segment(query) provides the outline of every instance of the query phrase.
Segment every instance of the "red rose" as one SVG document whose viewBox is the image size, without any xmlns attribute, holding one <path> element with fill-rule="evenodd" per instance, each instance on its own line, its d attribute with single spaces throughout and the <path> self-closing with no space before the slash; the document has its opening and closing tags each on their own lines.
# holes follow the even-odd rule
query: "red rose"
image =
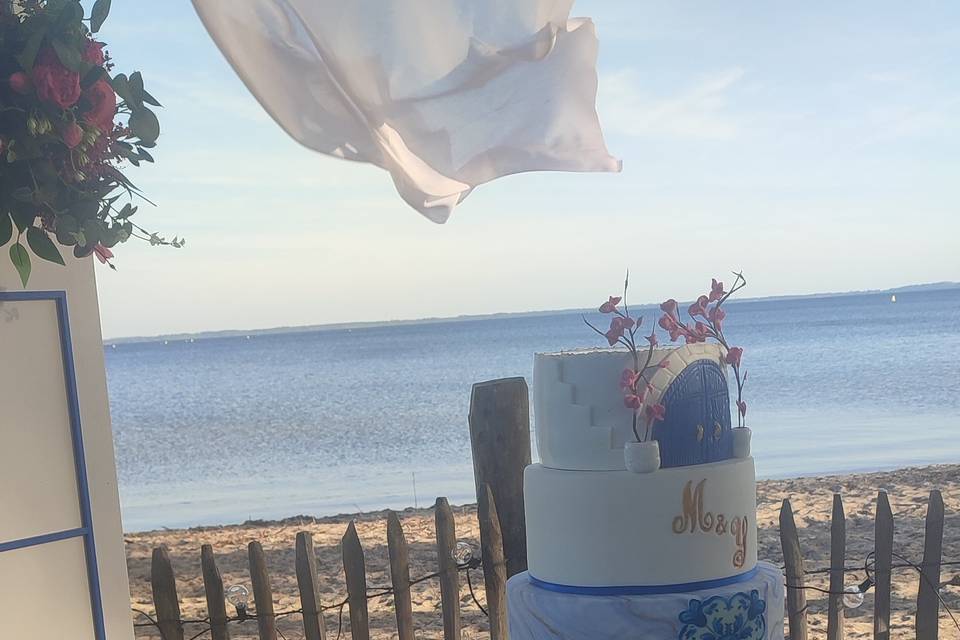
<svg viewBox="0 0 960 640">
<path fill-rule="evenodd" d="M 77 103 L 81 94 L 80 75 L 64 67 L 55 53 L 52 49 L 47 48 L 41 51 L 38 57 L 38 61 L 33 70 L 33 80 L 36 87 L 37 94 L 40 99 L 57 105 L 62 109 L 68 109 Z"/>
<path fill-rule="evenodd" d="M 82 55 L 82 59 L 87 62 L 101 67 L 105 62 L 105 57 L 103 50 L 105 44 L 91 40 L 89 40 Z"/>
<path fill-rule="evenodd" d="M 81 143 L 83 138 L 83 129 L 75 122 L 74 122 L 67 126 L 63 133 L 62 139 L 69 149 L 73 149 Z"/>
<path fill-rule="evenodd" d="M 91 106 L 84 116 L 87 122 L 99 128 L 102 132 L 107 133 L 113 130 L 117 107 L 117 96 L 111 86 L 105 79 L 101 79 L 87 90 L 86 97 Z"/>
<path fill-rule="evenodd" d="M 20 72 L 16 72 L 9 77 L 9 84 L 11 89 L 17 93 L 24 95 L 28 94 L 31 90 L 31 82 L 29 77 L 26 73 Z"/>
</svg>

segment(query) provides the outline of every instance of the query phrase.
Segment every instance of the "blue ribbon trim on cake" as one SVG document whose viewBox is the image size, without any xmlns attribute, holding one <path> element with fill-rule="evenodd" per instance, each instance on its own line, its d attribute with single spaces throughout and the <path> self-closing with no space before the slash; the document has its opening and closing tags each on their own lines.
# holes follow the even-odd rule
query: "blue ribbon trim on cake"
<svg viewBox="0 0 960 640">
<path fill-rule="evenodd" d="M 681 593 L 715 589 L 747 581 L 753 578 L 759 570 L 759 565 L 744 573 L 724 578 L 704 581 L 666 585 L 630 586 L 601 586 L 591 587 L 563 585 L 540 580 L 528 574 L 531 583 L 543 589 L 559 593 L 582 595 L 611 596 L 636 596 Z"/>
</svg>

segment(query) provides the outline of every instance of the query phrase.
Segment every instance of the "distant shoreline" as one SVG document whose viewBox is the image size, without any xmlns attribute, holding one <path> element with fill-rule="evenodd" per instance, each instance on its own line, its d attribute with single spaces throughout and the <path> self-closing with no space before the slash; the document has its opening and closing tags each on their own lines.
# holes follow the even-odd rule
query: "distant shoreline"
<svg viewBox="0 0 960 640">
<path fill-rule="evenodd" d="M 147 336 L 136 336 L 104 339 L 103 346 L 152 342 L 198 340 L 237 337 L 249 337 L 329 331 L 363 329 L 386 326 L 405 326 L 494 319 L 529 317 L 583 312 L 588 309 L 581 308 L 534 311 L 502 312 L 494 313 L 412 319 L 369 321 L 293 326 L 284 326 L 260 329 L 233 329 Z M 737 303 L 764 301 L 781 301 L 863 295 L 891 295 L 905 293 L 948 290 L 960 288 L 960 282 L 945 281 L 933 283 L 908 285 L 886 289 L 771 296 L 737 299 Z M 653 308 L 657 303 L 645 303 L 635 308 Z"/>
</svg>

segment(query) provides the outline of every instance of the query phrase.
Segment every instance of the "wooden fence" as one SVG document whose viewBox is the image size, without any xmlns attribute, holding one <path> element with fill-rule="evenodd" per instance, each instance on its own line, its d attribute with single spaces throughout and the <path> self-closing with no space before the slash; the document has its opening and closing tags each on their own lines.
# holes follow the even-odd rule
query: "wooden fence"
<svg viewBox="0 0 960 640">
<path fill-rule="evenodd" d="M 383 589 L 368 587 L 364 552 L 353 521 L 348 525 L 341 542 L 347 597 L 341 602 L 321 603 L 316 556 L 311 533 L 301 532 L 296 535 L 295 563 L 300 607 L 292 611 L 275 612 L 271 580 L 263 549 L 258 541 L 250 542 L 248 548 L 249 569 L 252 586 L 252 610 L 241 608 L 233 615 L 228 614 L 224 586 L 212 546 L 202 545 L 200 556 L 208 616 L 200 619 L 184 619 L 181 615 L 175 576 L 168 552 L 164 547 L 154 548 L 151 563 L 151 581 L 155 613 L 149 622 L 138 625 L 155 627 L 163 640 L 186 640 L 203 636 L 216 640 L 230 640 L 232 624 L 249 620 L 256 620 L 259 640 L 278 640 L 277 617 L 297 614 L 302 620 L 303 636 L 306 640 L 325 640 L 328 636 L 323 613 L 327 610 L 349 611 L 349 628 L 351 640 L 370 640 L 367 603 L 369 599 L 389 596 L 393 598 L 399 640 L 414 640 L 416 632 L 411 601 L 411 586 L 426 579 L 437 579 L 440 586 L 444 640 L 460 640 L 461 573 L 480 566 L 481 562 L 459 563 L 455 556 L 457 540 L 453 512 L 446 498 L 438 498 L 435 505 L 437 572 L 411 581 L 408 554 L 408 546 L 400 520 L 394 511 L 389 512 L 387 533 L 391 586 Z M 491 640 L 507 640 L 506 589 L 507 572 L 500 526 L 495 503 L 488 485 L 483 485 L 478 511 L 481 536 L 482 562 Z M 338 629 L 329 636 L 340 637 L 342 629 Z"/>
<path fill-rule="evenodd" d="M 846 522 L 842 497 L 834 494 L 831 522 L 830 558 L 829 567 L 825 572 L 829 575 L 829 587 L 825 589 L 828 600 L 827 623 L 827 640 L 842 640 L 844 636 L 844 594 L 846 573 L 855 570 L 866 571 L 869 581 L 863 586 L 874 588 L 873 636 L 875 640 L 890 640 L 891 580 L 894 568 L 916 570 L 918 583 L 915 631 L 917 640 L 934 640 L 938 639 L 941 603 L 940 587 L 944 522 L 944 504 L 940 491 L 934 490 L 930 493 L 926 515 L 923 559 L 917 564 L 894 552 L 894 519 L 886 492 L 880 491 L 877 498 L 874 532 L 874 549 L 865 567 L 848 567 L 846 555 Z M 782 505 L 779 519 L 781 544 L 785 563 L 788 630 L 789 640 L 808 640 L 807 606 L 808 577 L 813 572 L 805 568 L 791 503 L 787 498 Z"/>
<path fill-rule="evenodd" d="M 529 394 L 523 377 L 474 384 L 469 419 L 477 489 L 482 563 L 491 640 L 507 640 L 506 578 L 526 569 L 526 547 L 522 485 L 523 470 L 530 462 Z M 301 608 L 295 611 L 275 612 L 268 567 L 260 543 L 251 541 L 248 549 L 254 608 L 259 640 L 278 640 L 277 617 L 294 614 L 301 616 L 305 640 L 327 640 L 323 611 L 348 608 L 351 639 L 370 640 L 367 603 L 370 598 L 393 595 L 398 640 L 415 640 L 410 587 L 424 578 L 411 581 L 407 544 L 399 518 L 391 511 L 388 516 L 387 537 L 391 586 L 387 591 L 368 588 L 364 552 L 353 522 L 347 528 L 341 544 L 347 599 L 325 605 L 319 600 L 318 573 L 312 538 L 307 532 L 297 533 L 295 563 Z M 874 593 L 874 640 L 890 640 L 891 572 L 895 569 L 916 567 L 919 581 L 915 627 L 917 640 L 937 640 L 942 602 L 939 593 L 945 505 L 939 491 L 931 491 L 927 513 L 923 558 L 917 566 L 893 551 L 894 520 L 885 491 L 877 497 L 874 550 L 870 564 Z M 827 640 L 841 640 L 844 636 L 844 574 L 864 568 L 846 566 L 846 525 L 842 497 L 833 496 L 829 569 L 806 569 L 790 501 L 784 499 L 780 514 L 780 536 L 785 566 L 789 640 L 808 640 L 807 590 L 825 591 L 828 598 Z M 173 570 L 165 548 L 153 551 L 151 578 L 156 617 L 153 622 L 164 640 L 189 640 L 207 633 L 212 640 L 230 640 L 230 624 L 244 618 L 243 614 L 229 616 L 224 600 L 224 589 L 212 547 L 205 545 L 200 552 L 208 615 L 205 619 L 189 621 L 181 619 Z M 438 564 L 436 573 L 425 577 L 439 580 L 444 640 L 460 640 L 460 575 L 465 568 L 454 560 L 456 537 L 453 513 L 445 497 L 436 499 L 436 544 Z M 829 573 L 829 587 L 822 590 L 807 583 L 812 573 Z M 200 632 L 185 635 L 185 626 L 192 625 Z"/>
</svg>

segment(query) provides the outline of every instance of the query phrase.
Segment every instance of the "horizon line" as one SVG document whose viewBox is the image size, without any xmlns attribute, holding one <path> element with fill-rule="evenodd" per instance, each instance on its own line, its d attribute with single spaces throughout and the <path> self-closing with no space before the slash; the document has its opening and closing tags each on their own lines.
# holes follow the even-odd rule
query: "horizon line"
<svg viewBox="0 0 960 640">
<path fill-rule="evenodd" d="M 363 329 L 379 326 L 425 324 L 498 318 L 583 312 L 591 308 L 580 308 L 552 309 L 521 311 L 507 311 L 451 316 L 431 316 L 416 318 L 326 323 L 303 325 L 284 325 L 255 329 L 226 329 L 160 334 L 149 336 L 138 335 L 106 338 L 102 340 L 104 346 L 162 341 L 166 340 L 209 339 L 241 336 L 270 335 L 292 333 L 303 333 L 321 330 Z M 929 283 L 913 284 L 883 289 L 842 291 L 804 294 L 785 294 L 736 299 L 731 304 L 762 301 L 815 298 L 874 294 L 878 295 L 917 291 L 947 290 L 960 287 L 960 281 L 940 281 Z M 655 302 L 631 305 L 635 308 L 648 308 L 660 304 Z"/>
</svg>

